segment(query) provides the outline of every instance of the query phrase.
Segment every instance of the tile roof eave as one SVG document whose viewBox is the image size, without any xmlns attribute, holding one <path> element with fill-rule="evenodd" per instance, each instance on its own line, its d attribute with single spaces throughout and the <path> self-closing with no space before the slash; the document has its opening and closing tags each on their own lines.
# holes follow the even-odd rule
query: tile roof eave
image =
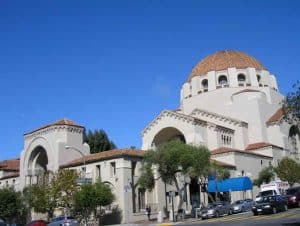
<svg viewBox="0 0 300 226">
<path fill-rule="evenodd" d="M 96 158 L 92 158 L 94 154 L 95 155 L 102 153 L 96 153 L 85 157 L 87 157 L 87 159 L 85 161 L 86 164 L 102 161 L 119 158 L 124 158 L 129 157 L 134 158 L 138 158 L 142 159 L 144 154 L 144 151 L 138 150 L 136 150 L 136 153 L 125 153 L 121 151 L 118 153 L 112 155 L 106 156 L 100 156 Z M 84 165 L 83 157 L 76 159 L 68 163 L 61 165 L 60 168 L 65 168 L 74 167 L 82 165 Z M 117 150 L 112 150 L 117 152 L 119 151 Z M 142 153 L 137 153 L 140 152 Z M 91 159 L 88 159 L 89 158 Z"/>
</svg>

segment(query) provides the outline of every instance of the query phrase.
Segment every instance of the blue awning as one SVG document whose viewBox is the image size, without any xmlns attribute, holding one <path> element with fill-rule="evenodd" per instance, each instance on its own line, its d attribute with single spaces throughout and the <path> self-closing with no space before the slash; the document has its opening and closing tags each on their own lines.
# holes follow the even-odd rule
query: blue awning
<svg viewBox="0 0 300 226">
<path fill-rule="evenodd" d="M 208 181 L 208 191 L 211 192 L 215 192 L 217 185 L 217 190 L 218 192 L 237 191 L 251 190 L 253 186 L 253 185 L 249 177 L 238 177 L 236 178 L 231 178 L 223 180 L 216 183 L 216 181 L 215 179 L 211 180 Z"/>
</svg>

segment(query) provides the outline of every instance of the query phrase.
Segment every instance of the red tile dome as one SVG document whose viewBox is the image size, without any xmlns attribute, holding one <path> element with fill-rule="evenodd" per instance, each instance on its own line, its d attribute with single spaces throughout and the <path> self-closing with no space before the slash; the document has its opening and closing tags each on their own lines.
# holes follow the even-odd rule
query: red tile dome
<svg viewBox="0 0 300 226">
<path fill-rule="evenodd" d="M 265 67 L 257 60 L 251 56 L 243 52 L 232 50 L 225 50 L 223 51 L 219 51 L 215 53 L 208 56 L 199 62 L 193 69 L 190 75 L 189 76 L 188 81 L 190 81 L 193 77 L 197 76 L 201 76 L 207 74 L 207 72 L 212 71 L 219 71 L 227 69 L 233 67 L 240 69 L 242 69 L 250 67 L 260 70 L 265 69 Z"/>
</svg>

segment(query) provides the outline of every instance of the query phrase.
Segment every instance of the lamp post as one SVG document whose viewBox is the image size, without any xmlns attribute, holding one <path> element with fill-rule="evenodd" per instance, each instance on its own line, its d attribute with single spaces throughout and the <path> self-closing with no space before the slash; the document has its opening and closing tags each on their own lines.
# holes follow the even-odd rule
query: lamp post
<svg viewBox="0 0 300 226">
<path fill-rule="evenodd" d="M 84 153 L 82 151 L 75 147 L 66 145 L 65 148 L 66 150 L 71 149 L 75 150 L 76 152 L 80 153 L 83 158 L 84 172 L 83 178 L 84 180 L 84 184 L 86 179 L 85 177 L 86 169 L 86 157 Z"/>
</svg>

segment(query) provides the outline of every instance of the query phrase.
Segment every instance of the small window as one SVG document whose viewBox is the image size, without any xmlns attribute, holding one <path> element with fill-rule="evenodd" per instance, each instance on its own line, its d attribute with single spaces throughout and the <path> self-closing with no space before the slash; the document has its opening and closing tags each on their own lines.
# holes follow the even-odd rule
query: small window
<svg viewBox="0 0 300 226">
<path fill-rule="evenodd" d="M 263 165 L 263 160 L 261 160 L 261 165 Z"/>
<path fill-rule="evenodd" d="M 110 170 L 111 174 L 111 177 L 114 177 L 116 174 L 116 163 L 114 162 L 112 162 L 110 163 L 111 167 L 111 172 Z"/>
<path fill-rule="evenodd" d="M 257 79 L 258 83 L 261 81 L 261 77 L 258 73 L 257 75 Z"/>
<path fill-rule="evenodd" d="M 100 165 L 96 165 L 96 178 L 98 178 L 96 179 L 101 178 L 101 166 Z"/>
<path fill-rule="evenodd" d="M 202 80 L 201 84 L 203 89 L 207 89 L 208 87 L 208 81 L 209 80 L 206 79 Z"/>
<path fill-rule="evenodd" d="M 228 81 L 226 76 L 225 75 L 221 75 L 220 77 L 219 75 L 218 82 L 220 85 L 224 85 L 228 84 Z"/>
<path fill-rule="evenodd" d="M 246 76 L 243 74 L 238 74 L 238 82 L 240 83 L 244 83 L 246 80 Z"/>
</svg>

